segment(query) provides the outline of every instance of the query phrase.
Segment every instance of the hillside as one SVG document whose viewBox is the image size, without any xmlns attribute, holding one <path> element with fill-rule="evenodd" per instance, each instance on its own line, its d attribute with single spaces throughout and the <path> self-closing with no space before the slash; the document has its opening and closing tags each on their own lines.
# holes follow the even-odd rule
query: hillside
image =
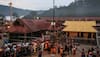
<svg viewBox="0 0 100 57">
<path fill-rule="evenodd" d="M 30 12 L 30 10 L 26 10 L 17 8 L 12 7 L 14 8 L 12 8 L 13 14 L 17 14 L 18 16 L 25 15 L 29 14 Z M 9 14 L 10 8 L 8 6 L 0 5 L 0 15 L 9 16 L 10 12 Z"/>
<path fill-rule="evenodd" d="M 100 16 L 100 0 L 77 0 L 79 1 L 72 2 L 69 6 L 65 6 L 58 8 L 57 7 L 54 9 L 52 9 L 48 10 L 41 14 L 38 15 L 41 16 L 53 16 L 53 10 L 55 10 L 55 16 L 60 17 L 67 17 L 65 16 L 71 17 L 69 16 L 74 17 L 78 17 L 76 16 L 80 17 L 80 16 L 84 17 L 89 16 L 87 17 L 93 16 L 91 17 L 96 17 Z"/>
</svg>

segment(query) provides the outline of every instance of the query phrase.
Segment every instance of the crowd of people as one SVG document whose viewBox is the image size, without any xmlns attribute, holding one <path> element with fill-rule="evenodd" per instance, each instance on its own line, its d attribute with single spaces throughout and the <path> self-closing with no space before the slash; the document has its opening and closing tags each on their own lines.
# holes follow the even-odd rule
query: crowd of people
<svg viewBox="0 0 100 57">
<path fill-rule="evenodd" d="M 92 47 L 88 49 L 86 53 L 84 47 L 81 52 L 81 57 L 100 57 L 99 47 L 98 49 L 98 47 L 94 48 Z"/>
<path fill-rule="evenodd" d="M 94 48 L 92 47 L 88 49 L 84 48 L 79 48 L 75 45 L 70 43 L 67 43 L 63 45 L 59 43 L 53 43 L 53 46 L 52 43 L 49 41 L 41 41 L 43 42 L 35 41 L 30 41 L 32 42 L 27 42 L 13 43 L 8 43 L 3 46 L 3 49 L 2 56 L 0 56 L 1 57 L 19 57 L 30 56 L 34 55 L 33 56 L 36 54 L 38 54 L 38 57 L 42 57 L 44 55 L 41 55 L 45 52 L 49 53 L 47 54 L 52 54 L 51 57 L 55 57 L 55 54 L 59 54 L 60 57 L 65 57 L 70 55 L 79 55 L 79 54 L 77 54 L 77 50 L 80 54 L 80 55 L 80 57 L 100 57 L 100 54 L 98 46 L 96 49 L 96 47 Z"/>
<path fill-rule="evenodd" d="M 23 57 L 28 55 L 35 54 L 38 50 L 39 52 L 40 46 L 37 44 L 39 43 L 37 43 L 33 41 L 34 42 L 24 42 L 12 43 L 8 43 L 4 45 L 1 49 L 2 49 L 1 53 L 2 55 L 0 57 Z"/>
</svg>

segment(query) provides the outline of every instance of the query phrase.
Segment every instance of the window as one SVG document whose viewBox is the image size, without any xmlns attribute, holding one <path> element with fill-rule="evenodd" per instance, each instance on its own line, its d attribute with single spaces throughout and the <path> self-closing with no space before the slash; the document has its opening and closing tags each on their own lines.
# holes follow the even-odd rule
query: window
<svg viewBox="0 0 100 57">
<path fill-rule="evenodd" d="M 88 38 L 91 38 L 91 33 L 88 33 Z"/>
</svg>

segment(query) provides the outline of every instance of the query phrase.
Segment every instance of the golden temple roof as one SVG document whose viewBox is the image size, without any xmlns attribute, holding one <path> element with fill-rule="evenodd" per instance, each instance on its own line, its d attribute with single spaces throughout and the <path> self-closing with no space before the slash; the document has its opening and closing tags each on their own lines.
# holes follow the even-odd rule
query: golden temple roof
<svg viewBox="0 0 100 57">
<path fill-rule="evenodd" d="M 77 32 L 96 32 L 96 29 L 92 26 L 96 26 L 96 21 L 65 21 L 65 23 L 63 25 L 67 26 L 62 30 L 64 31 Z"/>
</svg>

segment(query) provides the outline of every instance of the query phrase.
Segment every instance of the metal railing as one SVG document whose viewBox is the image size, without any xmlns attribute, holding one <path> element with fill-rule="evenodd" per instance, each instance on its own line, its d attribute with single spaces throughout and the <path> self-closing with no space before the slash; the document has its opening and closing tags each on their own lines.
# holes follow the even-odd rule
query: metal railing
<svg viewBox="0 0 100 57">
<path fill-rule="evenodd" d="M 73 37 L 75 38 L 66 37 L 69 39 L 76 40 L 74 39 L 79 40 L 95 40 L 95 38 L 90 38 L 78 37 Z"/>
</svg>

